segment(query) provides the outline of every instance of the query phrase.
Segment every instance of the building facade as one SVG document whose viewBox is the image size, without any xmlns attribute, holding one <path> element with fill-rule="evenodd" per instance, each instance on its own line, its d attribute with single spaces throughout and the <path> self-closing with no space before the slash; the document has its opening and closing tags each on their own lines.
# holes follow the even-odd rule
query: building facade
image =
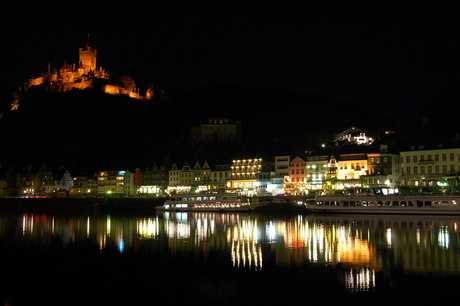
<svg viewBox="0 0 460 306">
<path fill-rule="evenodd" d="M 421 146 L 414 146 L 409 150 L 401 151 L 400 161 L 402 178 L 402 185 L 412 188 L 439 190 L 443 192 L 451 192 L 458 189 L 460 168 L 460 148 L 444 148 L 441 144 L 436 147 L 428 148 Z"/>
<path fill-rule="evenodd" d="M 233 120 L 226 118 L 209 118 L 201 122 L 199 126 L 193 127 L 191 131 L 192 135 L 192 140 L 193 144 L 199 143 L 214 142 L 226 142 L 239 143 L 241 140 L 241 122 L 237 120 Z"/>
<path fill-rule="evenodd" d="M 338 165 L 337 161 L 333 155 L 325 154 L 322 152 L 318 155 L 311 153 L 306 156 L 305 160 L 306 168 L 306 188 L 310 194 L 314 194 L 322 191 L 323 190 L 331 190 L 331 182 L 337 178 L 337 173 Z"/>
<path fill-rule="evenodd" d="M 295 156 L 290 162 L 288 170 L 289 174 L 285 181 L 285 191 L 286 195 L 304 195 L 306 191 L 306 163 L 305 158 L 300 156 Z"/>
<path fill-rule="evenodd" d="M 227 186 L 227 180 L 230 179 L 231 175 L 230 165 L 228 164 L 217 164 L 219 165 L 215 165 L 213 170 L 211 171 L 210 176 L 211 174 L 210 189 L 211 191 L 222 192 L 226 190 Z"/>
<path fill-rule="evenodd" d="M 98 185 L 97 192 L 97 197 L 129 197 L 134 195 L 135 193 L 133 174 L 132 172 L 125 170 L 113 170 L 109 171 L 100 171 L 97 176 Z"/>
<path fill-rule="evenodd" d="M 231 172 L 231 176 L 229 180 L 227 180 L 227 189 L 247 196 L 253 196 L 257 194 L 256 185 L 257 177 L 258 173 L 262 171 L 262 158 L 255 158 L 253 159 L 241 159 L 233 160 L 232 166 L 230 168 Z"/>
</svg>

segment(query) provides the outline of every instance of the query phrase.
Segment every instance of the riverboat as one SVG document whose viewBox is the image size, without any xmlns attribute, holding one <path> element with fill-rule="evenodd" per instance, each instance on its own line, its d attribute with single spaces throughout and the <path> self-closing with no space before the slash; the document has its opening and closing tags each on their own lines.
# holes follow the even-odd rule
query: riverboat
<svg viewBox="0 0 460 306">
<path fill-rule="evenodd" d="M 230 211 L 252 211 L 255 207 L 248 202 L 243 201 L 242 197 L 236 193 L 197 193 L 193 194 L 177 194 L 171 195 L 169 199 L 161 206 L 156 207 L 156 211 L 219 211 L 223 212 Z"/>
<path fill-rule="evenodd" d="M 307 210 L 313 213 L 354 213 L 377 214 L 421 214 L 454 215 L 460 215 L 460 196 L 441 195 L 437 196 L 429 195 L 395 195 L 349 195 L 337 196 L 331 195 L 317 196 L 313 202 L 306 205 Z"/>
</svg>

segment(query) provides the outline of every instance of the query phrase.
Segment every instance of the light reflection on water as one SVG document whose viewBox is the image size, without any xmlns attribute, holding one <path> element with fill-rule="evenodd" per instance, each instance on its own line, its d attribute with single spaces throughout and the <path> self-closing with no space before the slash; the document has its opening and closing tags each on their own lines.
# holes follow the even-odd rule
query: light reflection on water
<svg viewBox="0 0 460 306">
<path fill-rule="evenodd" d="M 192 259 L 205 264 L 212 260 L 212 265 L 218 269 L 234 269 L 274 277 L 271 273 L 288 270 L 302 275 L 302 279 L 313 282 L 322 277 L 309 271 L 312 267 L 324 269 L 325 273 L 333 274 L 343 290 L 352 295 L 363 293 L 383 293 L 391 287 L 393 291 L 403 275 L 421 275 L 434 282 L 441 277 L 460 277 L 460 238 L 457 217 L 428 216 L 294 215 L 273 217 L 266 215 L 235 213 L 167 213 L 130 216 L 113 214 L 70 215 L 25 213 L 18 215 L 0 214 L 0 235 L 3 257 L 12 249 L 21 254 L 26 253 L 47 255 L 68 250 L 83 252 L 130 254 L 136 259 L 142 255 L 143 264 L 163 258 L 181 258 L 180 254 L 193 254 Z M 229 286 L 218 286 L 220 291 L 237 290 L 237 282 L 232 282 L 228 272 L 225 280 L 211 273 L 205 277 L 218 278 L 217 283 L 225 281 Z M 203 276 L 200 283 L 201 291 L 203 286 L 215 286 L 216 282 L 206 281 Z M 217 296 L 229 296 L 228 292 Z"/>
</svg>

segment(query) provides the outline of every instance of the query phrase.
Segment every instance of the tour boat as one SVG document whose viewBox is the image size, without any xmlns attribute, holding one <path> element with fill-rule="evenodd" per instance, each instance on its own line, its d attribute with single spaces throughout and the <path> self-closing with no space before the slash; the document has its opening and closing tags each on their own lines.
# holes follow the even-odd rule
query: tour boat
<svg viewBox="0 0 460 306">
<path fill-rule="evenodd" d="M 156 211 L 251 211 L 255 207 L 248 202 L 244 202 L 241 197 L 236 193 L 196 193 L 194 194 L 174 194 L 161 206 L 156 207 Z"/>
<path fill-rule="evenodd" d="M 328 195 L 316 196 L 315 200 L 311 203 L 306 205 L 307 209 L 313 213 L 354 213 L 377 214 L 429 214 L 460 215 L 460 195 L 441 195 L 437 196 L 429 195 L 372 195 L 346 195 L 340 196 Z"/>
</svg>

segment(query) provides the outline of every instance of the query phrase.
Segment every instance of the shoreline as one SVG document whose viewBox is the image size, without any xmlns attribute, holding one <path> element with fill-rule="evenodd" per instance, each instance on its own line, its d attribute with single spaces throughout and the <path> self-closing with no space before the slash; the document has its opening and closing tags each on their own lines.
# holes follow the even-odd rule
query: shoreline
<svg viewBox="0 0 460 306">
<path fill-rule="evenodd" d="M 0 198 L 0 209 L 6 211 L 43 211 L 47 210 L 62 211 L 88 212 L 107 211 L 115 212 L 120 211 L 124 212 L 131 211 L 148 211 L 155 212 L 155 206 L 161 206 L 165 202 L 166 198 Z M 306 212 L 306 208 L 302 205 L 297 205 L 285 202 L 277 203 L 270 202 L 259 206 L 252 212 Z"/>
<path fill-rule="evenodd" d="M 166 198 L 87 198 L 89 199 L 81 198 L 0 198 L 0 209 L 13 211 L 30 210 L 68 210 L 83 211 L 116 210 L 154 210 L 156 206 L 162 205 Z"/>
</svg>

